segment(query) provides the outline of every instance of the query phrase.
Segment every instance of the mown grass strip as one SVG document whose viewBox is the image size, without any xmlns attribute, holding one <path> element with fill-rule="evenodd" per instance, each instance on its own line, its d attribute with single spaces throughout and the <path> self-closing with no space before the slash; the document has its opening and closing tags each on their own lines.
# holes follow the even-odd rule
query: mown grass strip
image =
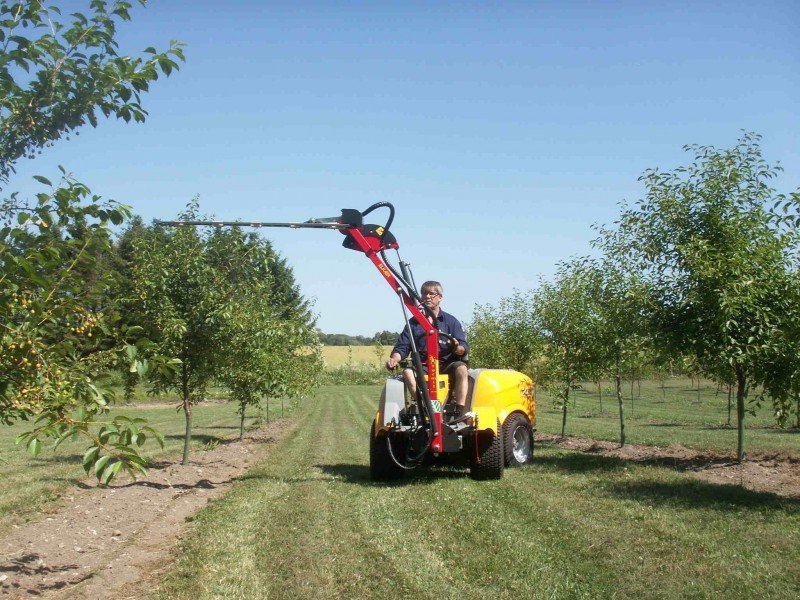
<svg viewBox="0 0 800 600">
<path fill-rule="evenodd" d="M 172 571 L 161 582 L 153 596 L 160 598 L 534 598 L 613 598 L 756 597 L 793 598 L 800 594 L 800 570 L 795 555 L 800 539 L 800 503 L 740 489 L 703 483 L 667 469 L 545 447 L 538 448 L 534 465 L 509 472 L 501 482 L 474 482 L 462 468 L 422 469 L 398 484 L 376 485 L 367 478 L 367 436 L 378 387 L 329 387 L 304 404 L 299 427 L 280 443 L 225 496 L 200 513 Z"/>
</svg>

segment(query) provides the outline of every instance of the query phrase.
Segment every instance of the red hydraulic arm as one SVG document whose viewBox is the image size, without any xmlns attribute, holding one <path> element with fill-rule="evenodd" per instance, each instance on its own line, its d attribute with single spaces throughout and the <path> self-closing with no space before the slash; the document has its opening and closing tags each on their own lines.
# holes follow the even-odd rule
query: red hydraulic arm
<svg viewBox="0 0 800 600">
<path fill-rule="evenodd" d="M 404 305 L 426 332 L 427 365 L 428 375 L 427 387 L 430 400 L 434 408 L 435 433 L 431 441 L 431 450 L 435 452 L 442 452 L 442 410 L 438 395 L 439 357 L 439 350 L 438 329 L 431 325 L 430 321 L 399 283 L 380 255 L 380 251 L 387 249 L 394 249 L 398 247 L 396 242 L 386 245 L 380 240 L 371 236 L 367 238 L 357 226 L 341 230 L 354 241 L 358 250 L 362 251 L 376 267 L 387 282 L 400 297 Z"/>
</svg>

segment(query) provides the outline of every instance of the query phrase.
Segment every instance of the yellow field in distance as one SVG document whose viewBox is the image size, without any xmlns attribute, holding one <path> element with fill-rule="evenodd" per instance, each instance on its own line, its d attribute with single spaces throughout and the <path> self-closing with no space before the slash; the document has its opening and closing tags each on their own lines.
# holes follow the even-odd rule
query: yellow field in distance
<svg viewBox="0 0 800 600">
<path fill-rule="evenodd" d="M 375 346 L 322 346 L 322 353 L 326 368 L 335 368 L 346 364 L 350 362 L 355 365 L 358 364 L 365 364 L 379 366 L 383 366 L 388 358 L 391 350 L 392 346 L 382 346 L 379 354 Z"/>
</svg>

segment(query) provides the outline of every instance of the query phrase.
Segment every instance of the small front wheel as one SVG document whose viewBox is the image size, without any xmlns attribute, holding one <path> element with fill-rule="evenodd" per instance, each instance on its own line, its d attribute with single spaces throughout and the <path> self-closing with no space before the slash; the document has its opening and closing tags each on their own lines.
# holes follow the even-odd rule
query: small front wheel
<svg viewBox="0 0 800 600">
<path fill-rule="evenodd" d="M 388 446 L 388 433 L 376 435 L 375 423 L 373 423 L 370 435 L 370 475 L 372 480 L 377 481 L 393 481 L 403 476 L 403 469 L 396 464 L 392 458 Z"/>
<path fill-rule="evenodd" d="M 531 460 L 533 453 L 533 437 L 531 427 L 526 416 L 520 413 L 514 413 L 508 417 L 503 425 L 505 448 L 505 465 L 511 467 L 518 467 L 527 463 Z"/>
</svg>

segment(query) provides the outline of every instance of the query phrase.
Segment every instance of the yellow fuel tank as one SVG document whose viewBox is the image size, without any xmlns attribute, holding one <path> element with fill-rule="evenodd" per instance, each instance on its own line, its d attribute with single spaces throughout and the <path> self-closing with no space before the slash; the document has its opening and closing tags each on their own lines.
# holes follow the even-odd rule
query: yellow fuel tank
<svg viewBox="0 0 800 600">
<path fill-rule="evenodd" d="M 470 394 L 468 400 L 468 409 L 477 415 L 477 428 L 481 430 L 491 429 L 496 432 L 496 426 L 498 422 L 502 425 L 510 414 L 517 412 L 525 414 L 532 425 L 535 421 L 536 411 L 535 387 L 531 378 L 517 371 L 500 369 L 472 369 L 470 373 Z"/>
</svg>

